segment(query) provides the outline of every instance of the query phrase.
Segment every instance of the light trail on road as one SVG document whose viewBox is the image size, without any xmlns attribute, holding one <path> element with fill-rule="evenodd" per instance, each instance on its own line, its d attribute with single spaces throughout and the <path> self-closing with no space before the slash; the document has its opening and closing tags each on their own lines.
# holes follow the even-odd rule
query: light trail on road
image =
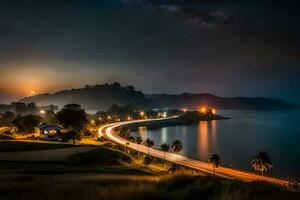
<svg viewBox="0 0 300 200">
<path fill-rule="evenodd" d="M 154 121 L 158 121 L 176 118 L 177 117 L 171 117 L 167 118 L 152 119 L 140 120 L 136 120 L 121 122 L 105 125 L 99 128 L 98 133 L 99 137 L 105 136 L 112 141 L 119 144 L 124 145 L 127 147 L 143 153 L 148 154 L 148 148 L 150 151 L 150 155 L 159 158 L 164 158 L 164 152 L 165 154 L 165 160 L 176 163 L 194 169 L 205 172 L 209 174 L 213 174 L 212 170 L 212 166 L 206 162 L 198 160 L 192 159 L 170 152 L 165 152 L 153 148 L 149 148 L 143 145 L 140 145 L 134 142 L 130 142 L 114 133 L 114 129 L 118 127 L 135 123 L 149 122 Z M 220 166 L 221 167 L 215 168 L 215 175 L 219 177 L 241 180 L 246 182 L 253 181 L 265 181 L 281 185 L 288 185 L 288 181 L 282 179 L 264 176 L 249 172 L 241 170 L 224 167 Z"/>
</svg>

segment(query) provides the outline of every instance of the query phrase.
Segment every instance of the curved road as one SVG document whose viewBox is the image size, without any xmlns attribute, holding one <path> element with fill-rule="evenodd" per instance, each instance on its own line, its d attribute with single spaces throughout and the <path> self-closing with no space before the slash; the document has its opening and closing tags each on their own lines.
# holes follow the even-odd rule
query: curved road
<svg viewBox="0 0 300 200">
<path fill-rule="evenodd" d="M 132 142 L 130 142 L 114 134 L 114 129 L 121 126 L 130 124 L 135 123 L 151 121 L 156 121 L 170 119 L 172 118 L 164 118 L 162 119 L 157 119 L 137 120 L 121 122 L 105 125 L 99 128 L 98 133 L 98 137 L 105 136 L 114 142 L 119 144 L 126 145 L 130 148 L 146 154 L 148 154 L 148 147 Z M 287 185 L 288 181 L 276 178 L 269 177 L 260 175 L 245 171 L 224 167 L 220 167 L 215 169 L 215 174 L 220 177 L 236 179 L 248 182 L 257 180 L 270 182 L 282 185 Z M 206 162 L 189 158 L 169 152 L 165 152 L 165 159 L 172 162 L 176 162 L 179 164 L 198 170 L 208 173 L 212 174 L 212 167 Z M 164 158 L 164 152 L 150 147 L 150 155 L 156 157 L 160 158 Z"/>
</svg>

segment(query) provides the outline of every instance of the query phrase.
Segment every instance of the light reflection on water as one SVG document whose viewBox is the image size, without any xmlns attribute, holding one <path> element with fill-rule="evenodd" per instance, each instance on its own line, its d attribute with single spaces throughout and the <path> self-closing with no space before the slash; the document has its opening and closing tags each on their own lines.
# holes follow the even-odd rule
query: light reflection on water
<svg viewBox="0 0 300 200">
<path fill-rule="evenodd" d="M 208 154 L 209 149 L 208 132 L 208 122 L 204 121 L 200 121 L 202 122 L 199 122 L 198 135 L 198 153 L 200 157 L 205 158 Z"/>
<path fill-rule="evenodd" d="M 224 111 L 222 115 L 230 117 L 230 120 L 204 121 L 194 125 L 169 127 L 153 130 L 142 128 L 137 131 L 132 133 L 133 137 L 139 136 L 144 140 L 148 138 L 154 140 L 156 148 L 160 148 L 161 144 L 166 142 L 171 145 L 174 140 L 178 139 L 182 141 L 183 145 L 183 150 L 180 154 L 193 158 L 206 161 L 212 153 L 216 153 L 220 155 L 222 160 L 223 165 L 249 170 L 251 170 L 249 163 L 254 154 L 259 151 L 266 151 L 271 157 L 274 167 L 272 170 L 272 175 L 278 175 L 284 177 L 288 175 L 300 177 L 300 150 L 299 146 L 300 140 L 300 128 L 299 124 L 300 118 L 300 111 L 283 111 L 279 112 L 265 111 Z"/>
</svg>

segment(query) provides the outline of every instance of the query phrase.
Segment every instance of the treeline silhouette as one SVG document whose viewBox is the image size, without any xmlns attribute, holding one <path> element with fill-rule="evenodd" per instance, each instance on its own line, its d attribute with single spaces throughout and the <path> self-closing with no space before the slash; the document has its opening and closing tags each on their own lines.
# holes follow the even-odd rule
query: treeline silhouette
<svg viewBox="0 0 300 200">
<path fill-rule="evenodd" d="M 295 108 L 296 106 L 285 101 L 277 99 L 265 98 L 230 97 L 219 97 L 208 93 L 196 94 L 185 93 L 177 95 L 161 94 L 144 94 L 143 92 L 135 90 L 134 86 L 123 86 L 119 83 L 111 83 L 113 84 L 91 85 L 87 85 L 83 88 L 65 90 L 52 94 L 42 94 L 34 96 L 26 97 L 20 100 L 21 102 L 28 103 L 34 102 L 39 105 L 48 105 L 53 104 L 62 107 L 66 104 L 71 103 L 76 103 L 81 105 L 88 110 L 105 110 L 113 104 L 122 105 L 130 104 L 142 108 L 180 108 L 187 107 L 191 109 L 195 109 L 200 105 L 211 105 L 219 109 L 260 109 L 267 110 L 290 109 Z"/>
</svg>

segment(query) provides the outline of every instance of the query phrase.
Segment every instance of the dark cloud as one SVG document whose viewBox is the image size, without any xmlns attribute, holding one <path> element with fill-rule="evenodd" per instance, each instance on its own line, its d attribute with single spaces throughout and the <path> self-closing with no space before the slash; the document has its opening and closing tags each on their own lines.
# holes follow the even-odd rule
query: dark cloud
<svg viewBox="0 0 300 200">
<path fill-rule="evenodd" d="M 169 0 L 54 0 L 50 1 L 30 0 L 25 1 L 9 0 L 0 2 L 0 72 L 6 76 L 14 75 L 15 79 L 11 80 L 5 79 L 0 80 L 0 90 L 7 90 L 6 80 L 11 84 L 17 79 L 24 85 L 30 86 L 31 82 L 36 82 L 44 77 L 49 80 L 41 91 L 52 91 L 68 87 L 74 87 L 88 83 L 111 81 L 119 81 L 135 85 L 140 89 L 150 92 L 166 92 L 177 93 L 186 91 L 195 92 L 210 92 L 225 96 L 269 96 L 280 97 L 295 101 L 300 101 L 300 95 L 294 91 L 299 84 L 299 26 L 299 13 L 293 1 L 243 1 Z M 27 71 L 47 71 L 37 77 Z M 48 79 L 56 76 L 60 77 L 53 82 Z M 23 76 L 15 76 L 20 71 L 24 71 Z"/>
</svg>

